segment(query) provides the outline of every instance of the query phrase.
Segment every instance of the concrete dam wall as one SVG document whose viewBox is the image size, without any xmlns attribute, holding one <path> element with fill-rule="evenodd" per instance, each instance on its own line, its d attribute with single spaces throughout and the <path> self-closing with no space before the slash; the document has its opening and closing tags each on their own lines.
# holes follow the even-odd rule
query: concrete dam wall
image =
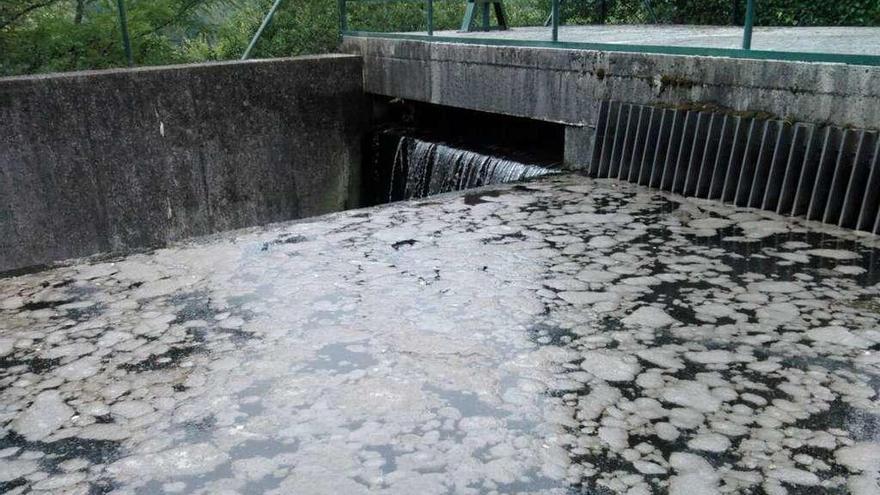
<svg viewBox="0 0 880 495">
<path fill-rule="evenodd" d="M 0 79 L 0 273 L 78 256 L 159 246 L 188 237 L 336 211 L 357 204 L 360 144 L 366 121 L 363 99 L 361 58 L 355 56 L 332 55 L 315 57 L 77 73 Z"/>
</svg>

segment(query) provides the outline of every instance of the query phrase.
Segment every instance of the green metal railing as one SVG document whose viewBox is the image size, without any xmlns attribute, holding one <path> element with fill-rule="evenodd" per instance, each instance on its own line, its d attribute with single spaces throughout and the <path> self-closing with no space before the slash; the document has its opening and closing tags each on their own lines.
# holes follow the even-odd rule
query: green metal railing
<svg viewBox="0 0 880 495">
<path fill-rule="evenodd" d="M 128 25 L 128 19 L 125 0 L 116 0 L 117 6 L 119 24 L 122 40 L 124 52 L 128 66 L 134 67 L 133 53 Z M 247 47 L 240 59 L 245 60 L 249 59 L 253 51 L 265 30 L 270 24 L 273 18 L 277 12 L 283 0 L 275 0 Z M 345 32 L 344 15 L 340 15 L 340 29 Z M 340 13 L 344 12 L 344 0 L 340 0 Z"/>
<path fill-rule="evenodd" d="M 247 60 L 250 56 L 266 28 L 268 27 L 281 4 L 283 0 L 275 0 L 266 16 L 264 18 L 256 33 L 255 33 L 245 51 L 241 57 L 241 60 Z"/>
<path fill-rule="evenodd" d="M 118 15 L 124 51 L 127 63 L 129 67 L 134 66 L 133 54 L 130 37 L 128 26 L 128 22 L 127 13 L 124 0 L 117 0 L 117 5 Z"/>
<path fill-rule="evenodd" d="M 343 36 L 356 37 L 379 37 L 400 39 L 500 46 L 521 46 L 682 55 L 709 56 L 754 59 L 844 63 L 858 65 L 880 66 L 880 46 L 877 54 L 857 54 L 818 52 L 807 52 L 752 49 L 752 40 L 756 14 L 756 0 L 745 0 L 746 7 L 744 16 L 741 20 L 742 33 L 741 46 L 726 48 L 706 46 L 662 45 L 618 43 L 604 43 L 600 41 L 560 41 L 559 36 L 562 23 L 561 0 L 549 0 L 548 36 L 542 40 L 505 37 L 496 33 L 489 38 L 473 34 L 467 36 L 451 35 L 438 36 L 436 21 L 437 16 L 435 0 L 338 0 L 340 30 Z M 382 28 L 392 28 L 391 32 L 371 26 L 364 29 L 351 29 L 352 6 L 370 5 L 370 12 L 382 5 L 397 5 L 395 12 L 400 13 L 405 11 L 405 6 L 409 6 L 409 14 L 420 14 L 419 26 L 414 21 L 415 17 L 409 15 L 407 26 L 389 26 L 383 23 Z M 507 29 L 506 20 L 499 16 L 497 25 L 489 27 L 488 8 L 484 6 L 482 23 L 477 23 L 477 29 L 470 29 L 463 23 L 460 31 L 483 31 Z M 441 0 L 441 5 L 455 4 L 459 6 L 476 7 L 482 4 L 494 3 L 499 0 Z M 651 17 L 655 19 L 650 0 L 642 0 Z M 517 0 L 508 0 L 508 3 L 516 4 Z M 450 29 L 447 21 L 443 30 Z M 468 11 L 464 15 L 467 21 Z M 413 5 L 418 9 L 414 12 Z"/>
<path fill-rule="evenodd" d="M 744 24 L 742 47 L 745 51 L 751 49 L 751 44 L 753 27 L 755 10 L 755 0 L 748 0 L 747 7 L 746 16 Z"/>
</svg>

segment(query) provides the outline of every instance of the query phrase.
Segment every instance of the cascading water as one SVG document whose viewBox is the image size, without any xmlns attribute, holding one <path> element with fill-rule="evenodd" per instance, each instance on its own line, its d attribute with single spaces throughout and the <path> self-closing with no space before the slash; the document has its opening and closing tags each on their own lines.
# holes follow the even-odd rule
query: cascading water
<svg viewBox="0 0 880 495">
<path fill-rule="evenodd" d="M 388 200 L 420 198 L 430 195 L 488 185 L 518 181 L 558 173 L 558 170 L 545 166 L 524 163 L 511 159 L 456 147 L 440 142 L 433 142 L 412 136 L 400 135 L 394 155 L 388 190 Z"/>
</svg>

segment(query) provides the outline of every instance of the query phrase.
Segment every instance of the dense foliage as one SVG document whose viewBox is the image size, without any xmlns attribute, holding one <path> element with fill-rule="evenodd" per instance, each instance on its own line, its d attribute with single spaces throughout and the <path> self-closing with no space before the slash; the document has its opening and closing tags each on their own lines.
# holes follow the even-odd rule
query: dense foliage
<svg viewBox="0 0 880 495">
<path fill-rule="evenodd" d="M 0 75 L 107 68 L 126 66 L 116 0 L 0 0 Z M 234 59 L 240 57 L 273 0 L 125 0 L 134 61 L 138 66 L 198 61 Z M 286 0 L 252 56 L 265 57 L 332 51 L 338 40 L 336 3 L 332 0 Z"/>
<path fill-rule="evenodd" d="M 116 0 L 0 0 L 0 75 L 117 67 L 126 65 L 121 39 Z M 125 0 L 136 65 L 231 59 L 240 57 L 273 0 Z M 338 14 L 336 0 L 285 0 L 275 19 L 257 46 L 255 58 L 332 51 L 338 42 Z M 821 25 L 880 26 L 880 0 L 758 0 L 757 25 Z M 426 30 L 424 2 L 417 0 L 399 0 L 390 3 L 358 0 L 349 0 L 349 29 L 389 31 Z M 692 24 L 741 24 L 746 0 L 651 0 L 657 22 Z M 652 21 L 642 0 L 563 0 L 563 15 L 568 23 L 637 23 Z M 504 0 L 513 26 L 540 25 L 546 20 L 551 0 Z M 439 29 L 457 29 L 464 12 L 465 0 L 435 0 L 435 27 Z"/>
</svg>

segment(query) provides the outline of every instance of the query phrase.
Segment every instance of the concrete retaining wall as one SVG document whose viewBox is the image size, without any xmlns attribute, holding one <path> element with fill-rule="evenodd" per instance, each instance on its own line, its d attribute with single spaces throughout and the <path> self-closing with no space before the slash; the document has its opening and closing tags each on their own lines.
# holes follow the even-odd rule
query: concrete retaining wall
<svg viewBox="0 0 880 495">
<path fill-rule="evenodd" d="M 490 46 L 374 38 L 346 37 L 342 50 L 364 56 L 365 90 L 371 93 L 458 107 L 564 123 L 573 126 L 566 138 L 566 159 L 573 165 L 585 165 L 590 153 L 591 126 L 595 125 L 599 101 L 608 99 L 637 104 L 680 104 L 686 102 L 705 102 L 740 111 L 760 111 L 797 121 L 880 128 L 880 68 L 833 64 L 773 61 L 541 48 Z"/>
<path fill-rule="evenodd" d="M 341 210 L 357 201 L 360 143 L 365 122 L 360 59 L 351 55 L 315 57 L 93 72 L 0 79 L 0 272 L 86 255 L 164 245 L 170 241 L 231 229 Z"/>
</svg>

